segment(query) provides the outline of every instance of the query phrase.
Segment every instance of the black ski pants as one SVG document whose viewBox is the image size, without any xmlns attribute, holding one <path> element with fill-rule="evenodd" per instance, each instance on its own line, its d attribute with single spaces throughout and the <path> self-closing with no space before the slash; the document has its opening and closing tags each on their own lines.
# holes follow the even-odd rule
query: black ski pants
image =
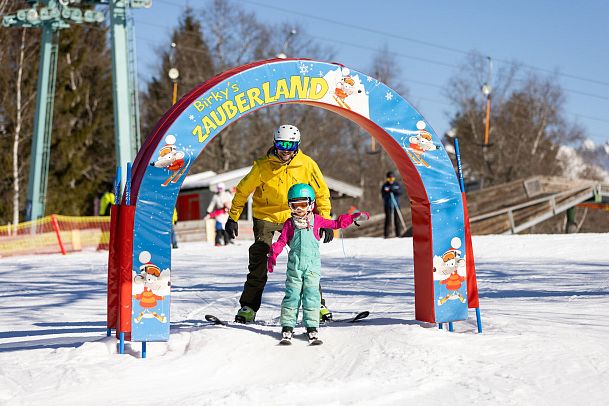
<svg viewBox="0 0 609 406">
<path fill-rule="evenodd" d="M 257 312 L 261 305 L 261 299 L 267 280 L 267 258 L 273 238 L 274 232 L 280 232 L 283 226 L 283 223 L 274 223 L 259 219 L 253 218 L 253 231 L 255 240 L 249 249 L 249 257 L 248 274 L 240 300 L 241 307 L 248 306 Z M 322 304 L 326 304 L 322 295 Z"/>
<path fill-rule="evenodd" d="M 216 229 L 215 242 L 216 245 L 221 245 L 224 241 L 224 245 L 228 245 L 230 240 L 229 236 L 226 230 L 222 229 Z"/>
<path fill-rule="evenodd" d="M 384 236 L 385 238 L 389 238 L 391 233 L 391 228 L 393 222 L 394 225 L 397 238 L 402 236 L 401 224 L 398 215 L 397 211 L 400 208 L 395 208 L 391 206 L 385 206 L 385 213 Z"/>
</svg>

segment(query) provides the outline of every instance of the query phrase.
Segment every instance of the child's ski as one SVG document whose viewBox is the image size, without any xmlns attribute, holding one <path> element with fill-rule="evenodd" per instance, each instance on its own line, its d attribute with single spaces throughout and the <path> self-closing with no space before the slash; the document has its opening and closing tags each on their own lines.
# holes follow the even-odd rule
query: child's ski
<svg viewBox="0 0 609 406">
<path fill-rule="evenodd" d="M 314 328 L 307 328 L 307 335 L 308 341 L 311 346 L 324 344 L 323 343 L 323 341 L 319 339 L 318 332 L 318 330 Z"/>
<path fill-rule="evenodd" d="M 292 344 L 291 340 L 293 336 L 293 331 L 291 330 L 284 330 L 286 331 L 282 331 L 282 339 L 280 340 L 279 345 L 290 345 Z"/>
<path fill-rule="evenodd" d="M 309 344 L 310 346 L 314 346 L 323 344 L 323 341 L 318 338 L 313 338 L 315 339 L 309 339 Z"/>
</svg>

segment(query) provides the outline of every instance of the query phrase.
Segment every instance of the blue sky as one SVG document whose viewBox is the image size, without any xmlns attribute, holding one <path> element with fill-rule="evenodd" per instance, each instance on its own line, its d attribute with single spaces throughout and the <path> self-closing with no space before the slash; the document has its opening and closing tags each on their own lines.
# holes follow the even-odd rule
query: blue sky
<svg viewBox="0 0 609 406">
<path fill-rule="evenodd" d="M 297 23 L 321 45 L 330 46 L 337 51 L 335 61 L 367 74 L 376 50 L 386 44 L 391 52 L 397 53 L 396 60 L 401 65 L 402 79 L 410 94 L 408 98 L 440 135 L 449 129 L 449 118 L 455 110 L 444 95 L 443 88 L 462 62 L 467 51 L 476 50 L 493 58 L 493 67 L 497 68 L 505 61 L 517 60 L 531 67 L 538 74 L 559 71 L 558 80 L 566 95 L 566 116 L 584 127 L 592 140 L 598 144 L 609 141 L 609 27 L 607 21 L 609 2 L 600 0 L 578 2 L 563 0 L 458 1 L 450 0 L 427 1 L 423 0 L 354 1 L 348 2 L 312 0 L 305 2 L 292 2 L 265 0 L 240 0 L 242 8 L 255 12 L 261 21 L 273 24 L 282 22 Z M 143 79 L 148 78 L 156 64 L 156 50 L 169 42 L 169 37 L 186 5 L 199 9 L 211 4 L 211 0 L 154 0 L 151 9 L 134 10 L 139 72 Z"/>
</svg>

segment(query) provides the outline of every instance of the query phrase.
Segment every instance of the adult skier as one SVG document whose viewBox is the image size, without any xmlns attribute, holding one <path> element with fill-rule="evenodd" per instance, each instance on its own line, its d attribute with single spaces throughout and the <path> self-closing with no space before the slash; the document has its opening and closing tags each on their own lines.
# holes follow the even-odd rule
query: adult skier
<svg viewBox="0 0 609 406">
<path fill-rule="evenodd" d="M 300 132 L 296 126 L 287 124 L 278 127 L 274 132 L 273 145 L 264 156 L 255 161 L 250 171 L 237 185 L 225 229 L 231 239 L 238 235 L 238 220 L 249 197 L 253 192 L 253 229 L 255 241 L 249 248 L 249 257 L 248 274 L 240 300 L 241 307 L 234 320 L 244 323 L 253 321 L 261 305 L 261 299 L 267 280 L 267 258 L 274 233 L 281 231 L 284 223 L 290 216 L 287 198 L 289 188 L 293 185 L 299 183 L 309 184 L 313 189 L 317 197 L 316 212 L 322 217 L 330 219 L 330 193 L 317 163 L 299 149 L 301 137 Z M 323 227 L 319 233 L 325 244 L 333 240 L 333 230 Z M 323 320 L 331 319 L 331 313 L 325 306 L 325 302 L 322 297 L 320 315 Z"/>
</svg>

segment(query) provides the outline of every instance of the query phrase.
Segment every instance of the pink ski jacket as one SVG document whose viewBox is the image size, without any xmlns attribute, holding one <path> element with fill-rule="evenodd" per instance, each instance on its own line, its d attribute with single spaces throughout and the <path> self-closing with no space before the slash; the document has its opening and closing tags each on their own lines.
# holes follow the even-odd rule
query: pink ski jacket
<svg viewBox="0 0 609 406">
<path fill-rule="evenodd" d="M 318 241 L 320 240 L 319 230 L 323 228 L 340 229 L 344 229 L 350 226 L 359 216 L 364 215 L 369 218 L 369 214 L 366 212 L 358 212 L 351 214 L 342 214 L 335 220 L 330 220 L 314 214 L 313 234 Z M 276 242 L 272 244 L 269 254 L 268 263 L 268 269 L 271 273 L 276 263 L 276 259 L 285 247 L 294 236 L 294 226 L 290 217 L 289 219 L 285 221 L 279 238 Z"/>
</svg>

